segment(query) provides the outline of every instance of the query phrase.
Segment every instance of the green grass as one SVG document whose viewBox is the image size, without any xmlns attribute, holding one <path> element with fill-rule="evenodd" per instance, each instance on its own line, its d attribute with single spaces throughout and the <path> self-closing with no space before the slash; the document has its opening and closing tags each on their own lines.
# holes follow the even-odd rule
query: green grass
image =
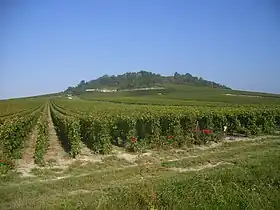
<svg viewBox="0 0 280 210">
<path fill-rule="evenodd" d="M 106 101 L 117 103 L 132 104 L 143 104 L 166 105 L 202 106 L 230 106 L 235 105 L 256 104 L 269 105 L 276 104 L 280 104 L 280 95 L 275 94 L 259 93 L 244 91 L 236 91 L 232 90 L 216 89 L 205 87 L 185 86 L 172 85 L 164 87 L 167 89 L 161 90 L 135 91 L 129 92 L 99 93 L 101 92 L 85 92 L 78 97 L 85 100 Z M 233 94 L 236 96 L 225 95 L 227 94 Z M 259 97 L 247 97 L 248 96 L 257 96 Z"/>
<path fill-rule="evenodd" d="M 166 178 L 162 178 L 153 182 L 146 182 L 133 186 L 128 186 L 127 188 L 115 189 L 110 192 L 102 209 L 128 209 L 132 207 L 135 209 L 144 209 L 150 206 L 154 206 L 158 209 L 279 209 L 280 205 L 280 182 L 279 175 L 280 169 L 279 165 L 280 155 L 271 156 L 274 151 L 265 151 L 257 156 L 252 156 L 244 160 L 238 161 L 237 167 L 229 168 L 222 168 L 200 172 L 192 172 L 188 174 L 174 176 L 172 179 Z M 113 202 L 109 201 L 113 198 Z"/>
<path fill-rule="evenodd" d="M 19 178 L 14 173 L 13 178 L 0 177 L 0 209 L 51 209 L 123 209 L 151 209 L 152 205 L 156 209 L 280 209 L 280 141 L 279 137 L 250 141 L 243 141 L 218 144 L 214 147 L 202 147 L 185 148 L 179 151 L 174 150 L 166 151 L 151 151 L 153 155 L 145 160 L 158 159 L 145 166 L 143 161 L 137 165 L 120 160 L 113 156 L 105 158 L 103 163 L 82 165 L 78 162 L 70 167 L 69 170 L 55 176 L 63 176 L 63 179 L 54 179 L 53 174 L 48 178 L 48 173 L 44 172 L 40 173 L 39 169 L 34 172 L 45 175 L 44 180 L 40 177 L 30 178 Z M 174 167 L 191 169 L 211 163 L 223 162 L 233 163 L 213 168 L 208 168 L 198 171 L 192 171 L 181 173 L 169 169 Z M 172 165 L 168 165 L 166 160 L 180 158 L 181 161 L 171 161 Z M 75 170 L 75 173 L 71 173 L 71 169 Z"/>
<path fill-rule="evenodd" d="M 182 158 L 181 160 L 162 162 L 162 166 L 172 168 L 184 168 L 188 167 L 204 165 L 208 163 L 214 164 L 218 163 L 222 160 L 228 163 L 236 164 L 236 162 L 245 159 L 250 155 L 252 154 L 252 149 L 256 152 L 261 152 L 265 149 L 269 149 L 275 145 L 275 143 L 272 139 L 271 142 L 265 142 L 265 145 L 262 145 L 262 144 L 264 140 L 262 140 L 255 144 L 251 143 L 247 144 L 242 144 L 241 146 L 237 145 L 234 148 L 232 144 L 225 144 L 222 148 L 220 147 L 212 149 L 211 150 L 204 153 L 199 154 L 197 157 L 189 158 Z"/>
</svg>

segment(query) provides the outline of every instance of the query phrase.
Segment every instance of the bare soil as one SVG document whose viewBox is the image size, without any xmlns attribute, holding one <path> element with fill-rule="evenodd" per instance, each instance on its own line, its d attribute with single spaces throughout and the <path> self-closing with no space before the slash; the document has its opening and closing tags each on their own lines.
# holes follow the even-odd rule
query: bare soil
<svg viewBox="0 0 280 210">
<path fill-rule="evenodd" d="M 180 172 L 185 172 L 198 171 L 209 168 L 213 168 L 223 165 L 235 165 L 232 163 L 222 161 L 220 162 L 219 162 L 215 164 L 208 163 L 208 164 L 195 167 L 179 168 L 170 168 L 170 170 L 172 170 Z"/>
<path fill-rule="evenodd" d="M 71 159 L 65 151 L 62 146 L 56 133 L 54 125 L 51 117 L 50 110 L 49 108 L 48 110 L 48 117 L 49 135 L 49 147 L 44 157 L 44 160 L 48 163 L 54 165 L 61 165 L 59 166 L 68 165 L 71 161 Z"/>
<path fill-rule="evenodd" d="M 21 159 L 17 161 L 16 166 L 17 164 L 17 170 L 23 174 L 23 176 L 34 176 L 29 172 L 35 167 L 34 158 L 35 150 L 36 146 L 37 134 L 37 127 L 36 125 L 34 129 L 32 132 L 28 141 L 27 141 L 23 150 L 22 157 Z"/>
<path fill-rule="evenodd" d="M 97 155 L 92 152 L 83 142 L 80 142 L 81 148 L 81 152 L 78 156 L 77 154 L 76 160 L 78 160 L 84 162 L 90 162 L 94 163 L 96 162 L 100 162 L 102 161 L 102 157 L 101 155 Z"/>
</svg>

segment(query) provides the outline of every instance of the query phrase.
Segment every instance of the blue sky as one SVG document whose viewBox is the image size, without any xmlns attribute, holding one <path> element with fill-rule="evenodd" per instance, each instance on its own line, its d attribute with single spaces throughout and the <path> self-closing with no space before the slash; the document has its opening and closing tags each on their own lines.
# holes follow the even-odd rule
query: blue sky
<svg viewBox="0 0 280 210">
<path fill-rule="evenodd" d="M 82 80 L 90 80 L 105 74 L 119 74 L 130 71 L 146 70 L 165 75 L 171 75 L 176 71 L 180 73 L 189 73 L 230 86 L 235 89 L 239 89 L 280 93 L 280 5 L 278 0 L 148 0 L 84 0 L 80 1 L 64 0 L 33 1 L 29 0 L 1 0 L 0 6 L 0 98 L 28 96 L 61 91 L 78 83 Z"/>
</svg>

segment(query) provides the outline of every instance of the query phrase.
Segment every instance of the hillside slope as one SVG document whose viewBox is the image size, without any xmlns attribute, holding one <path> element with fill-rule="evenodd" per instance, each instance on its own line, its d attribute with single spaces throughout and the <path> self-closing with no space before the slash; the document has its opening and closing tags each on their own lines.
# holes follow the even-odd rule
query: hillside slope
<svg viewBox="0 0 280 210">
<path fill-rule="evenodd" d="M 180 74 L 176 72 L 173 76 L 164 76 L 150 72 L 144 71 L 137 72 L 131 72 L 120 75 L 115 76 L 115 75 L 111 76 L 105 75 L 97 79 L 93 80 L 87 82 L 83 80 L 75 87 L 69 87 L 65 92 L 75 93 L 73 94 L 83 92 L 87 89 L 98 88 L 124 89 L 140 88 L 145 87 L 151 87 L 167 85 L 171 84 L 178 85 L 183 85 L 203 87 L 207 87 L 223 89 L 230 89 L 230 88 L 212 81 L 205 80 L 202 78 L 195 77 L 188 73 L 184 74 Z"/>
<path fill-rule="evenodd" d="M 105 93 L 101 92 L 84 92 L 76 95 L 81 99 L 85 100 L 98 101 L 103 101 L 126 104 L 140 104 L 159 105 L 202 106 L 221 106 L 253 104 L 272 105 L 280 104 L 280 95 L 273 94 L 242 91 L 224 89 L 220 88 L 204 87 L 181 85 L 164 85 L 164 89 L 152 89 L 148 90 L 128 91 L 109 92 Z"/>
</svg>

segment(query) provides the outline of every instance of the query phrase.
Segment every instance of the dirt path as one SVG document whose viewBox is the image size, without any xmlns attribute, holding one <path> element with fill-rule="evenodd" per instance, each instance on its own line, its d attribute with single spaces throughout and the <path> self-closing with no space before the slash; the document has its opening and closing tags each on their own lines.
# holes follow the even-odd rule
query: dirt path
<svg viewBox="0 0 280 210">
<path fill-rule="evenodd" d="M 22 154 L 21 162 L 25 164 L 35 163 L 34 162 L 34 157 L 36 145 L 37 135 L 37 126 L 35 126 L 34 130 L 33 130 L 29 140 L 25 146 L 25 147 Z"/>
<path fill-rule="evenodd" d="M 48 117 L 50 140 L 50 146 L 46 155 L 45 158 L 46 161 L 56 162 L 56 164 L 54 165 L 64 168 L 68 167 L 69 165 L 78 160 L 80 161 L 91 162 L 100 162 L 101 160 L 101 155 L 94 155 L 92 151 L 81 141 L 80 144 L 81 148 L 81 152 L 75 159 L 70 157 L 65 151 L 62 146 L 60 141 L 59 140 L 55 130 L 53 122 L 51 117 L 50 110 L 48 110 Z"/>
<path fill-rule="evenodd" d="M 35 126 L 30 136 L 30 137 L 29 141 L 26 142 L 25 147 L 23 150 L 22 157 L 17 163 L 17 170 L 23 174 L 24 175 L 28 174 L 29 173 L 31 169 L 35 167 L 34 158 L 36 144 L 37 136 L 37 126 Z"/>
<path fill-rule="evenodd" d="M 68 155 L 64 150 L 62 146 L 56 133 L 54 125 L 51 117 L 50 108 L 48 110 L 48 117 L 49 135 L 49 145 L 50 145 L 44 157 L 44 161 L 45 159 L 46 163 L 50 163 L 53 165 L 58 165 L 63 167 L 64 165 L 68 165 L 69 163 L 67 162 L 71 161 L 69 156 Z"/>
<path fill-rule="evenodd" d="M 75 176 L 75 177 L 84 176 L 94 173 L 103 172 L 107 170 L 111 170 L 114 168 L 123 169 L 137 166 L 147 168 L 148 165 L 158 166 L 165 162 L 171 162 L 189 159 L 191 161 L 196 158 L 205 154 L 214 154 L 218 151 L 211 145 L 207 148 L 201 145 L 202 149 L 198 146 L 191 149 L 187 148 L 184 150 L 163 151 L 149 151 L 140 155 L 130 154 L 124 151 L 115 149 L 113 154 L 103 156 L 94 154 L 84 145 L 82 143 L 82 150 L 80 155 L 78 155 L 76 159 L 70 158 L 60 145 L 55 133 L 53 133 L 54 135 L 51 140 L 52 141 L 46 159 L 54 161 L 45 167 L 37 167 L 38 170 L 46 170 L 44 173 L 50 172 L 50 180 L 46 177 L 49 181 L 63 179 Z M 273 142 L 279 142 L 279 138 L 271 137 L 269 138 L 265 137 L 250 138 L 244 139 L 237 145 L 234 140 L 223 141 L 219 144 L 214 144 L 217 146 L 221 146 L 221 150 L 224 143 L 233 145 L 231 147 L 223 148 L 230 151 L 237 147 L 243 149 L 257 145 L 261 146 Z M 168 166 L 167 170 L 171 170 L 179 172 L 196 171 L 203 170 L 201 169 L 215 167 L 221 165 L 228 165 L 233 163 L 225 163 L 222 157 L 218 160 L 214 157 L 216 165 L 207 162 L 207 164 L 203 161 L 199 165 L 193 164 L 185 168 L 183 163 L 183 167 L 169 168 Z M 36 167 L 29 152 L 26 152 L 19 171 L 23 173 L 23 177 L 32 176 L 37 178 L 37 174 L 32 172 L 32 169 Z M 67 172 L 67 168 L 78 161 L 78 165 L 72 165 L 78 169 L 78 174 L 72 174 Z M 105 158 L 115 157 L 117 162 L 116 166 Z M 94 170 L 89 170 L 89 167 L 93 167 L 96 165 L 89 165 L 93 163 L 102 164 Z M 52 169 L 63 169 L 59 173 L 55 173 Z M 123 165 L 123 159 L 130 163 L 129 165 Z M 33 147 L 28 147 L 27 151 Z M 175 153 L 180 151 L 180 155 Z M 38 180 L 34 180 L 34 182 L 38 182 Z M 57 175 L 62 173 L 64 175 Z M 211 156 L 207 157 L 208 160 Z M 217 162 L 221 160 L 221 163 Z M 241 139 L 236 139 L 237 141 Z M 27 161 L 23 161 L 27 159 Z"/>
<path fill-rule="evenodd" d="M 116 175 L 119 171 L 123 171 L 126 169 L 133 168 L 150 165 L 155 165 L 150 163 L 151 164 L 148 163 L 140 165 L 135 164 L 127 166 L 123 166 L 122 168 L 114 169 L 110 168 L 108 169 L 96 170 L 95 172 L 91 172 L 73 175 L 68 175 L 60 176 L 53 178 L 41 179 L 37 179 L 25 181 L 23 181 L 19 183 L 12 183 L 7 185 L 7 187 L 19 186 L 28 185 L 36 183 L 47 183 L 59 181 L 67 179 L 76 178 L 80 178 L 89 176 L 98 176 L 98 174 L 103 174 L 104 176 L 104 173 L 109 172 L 113 173 Z M 214 164 L 209 163 L 194 167 L 178 168 L 166 168 L 166 171 L 175 171 L 181 173 L 185 172 L 200 171 L 205 169 L 209 169 L 214 168 L 221 166 L 225 166 L 229 165 L 233 166 L 234 164 L 229 162 L 221 161 Z M 96 183 L 97 186 L 101 183 Z M 147 175 L 148 174 L 145 174 L 145 179 Z M 112 181 L 116 183 L 116 180 Z M 117 180 L 118 183 L 121 180 Z M 108 184 L 107 181 L 106 184 Z"/>
<path fill-rule="evenodd" d="M 89 162 L 93 162 L 91 163 L 97 162 L 101 162 L 102 160 L 102 155 L 97 155 L 92 152 L 81 140 L 80 144 L 81 148 L 81 152 L 78 156 L 77 154 L 76 160 L 82 161 L 86 163 Z"/>
<path fill-rule="evenodd" d="M 19 161 L 17 169 L 20 173 L 21 172 L 23 177 L 32 177 L 36 176 L 32 173 L 32 169 L 37 168 L 54 168 L 65 169 L 76 161 L 81 161 L 85 163 L 90 162 L 102 162 L 102 156 L 93 154 L 90 149 L 88 149 L 81 141 L 81 153 L 75 159 L 70 157 L 69 155 L 63 148 L 55 130 L 50 111 L 50 107 L 48 110 L 48 117 L 49 139 L 49 148 L 44 156 L 44 160 L 46 164 L 44 167 L 38 167 L 34 162 L 33 158 L 35 150 L 37 133 L 36 128 L 33 133 L 30 141 L 28 146 L 26 146 L 22 160 Z"/>
</svg>

